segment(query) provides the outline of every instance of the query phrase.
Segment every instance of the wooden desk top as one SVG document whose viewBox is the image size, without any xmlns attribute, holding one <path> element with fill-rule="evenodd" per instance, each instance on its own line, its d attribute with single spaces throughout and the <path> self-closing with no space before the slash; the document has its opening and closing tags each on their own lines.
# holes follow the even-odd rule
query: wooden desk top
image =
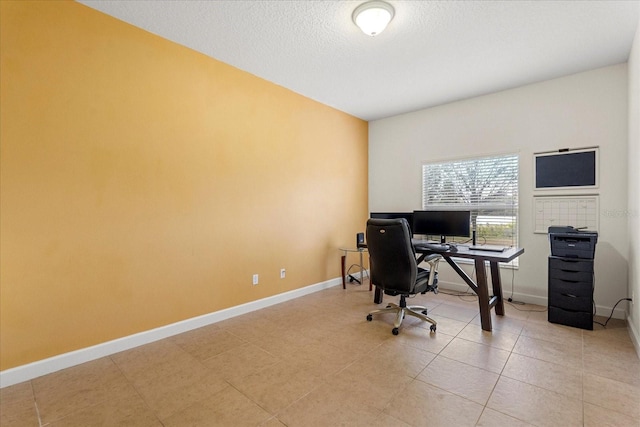
<svg viewBox="0 0 640 427">
<path fill-rule="evenodd" d="M 521 255 L 524 251 L 524 248 L 512 247 L 500 252 L 477 250 L 470 250 L 467 246 L 461 245 L 457 246 L 457 251 L 453 250 L 449 250 L 444 252 L 438 252 L 429 250 L 425 248 L 420 248 L 418 244 L 415 252 L 422 253 L 438 253 L 446 257 L 452 257 L 474 259 L 481 259 L 492 262 L 500 262 L 504 263 L 509 262 Z"/>
<path fill-rule="evenodd" d="M 425 254 L 436 253 L 446 257 L 452 257 L 472 259 L 480 259 L 491 262 L 500 262 L 504 263 L 509 262 L 521 255 L 524 251 L 524 248 L 514 247 L 508 248 L 501 252 L 478 250 L 472 250 L 466 245 L 458 245 L 456 250 L 449 250 L 444 252 L 440 251 L 434 251 L 420 246 L 421 241 L 411 239 L 417 253 Z M 362 244 L 359 249 L 353 249 L 353 251 L 362 250 L 366 250 L 366 244 Z M 345 250 L 344 248 L 340 248 L 341 250 Z"/>
</svg>

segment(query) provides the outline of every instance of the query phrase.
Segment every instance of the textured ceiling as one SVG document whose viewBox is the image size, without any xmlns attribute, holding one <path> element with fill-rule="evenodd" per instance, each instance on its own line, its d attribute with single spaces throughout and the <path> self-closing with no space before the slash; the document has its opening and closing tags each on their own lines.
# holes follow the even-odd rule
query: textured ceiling
<svg viewBox="0 0 640 427">
<path fill-rule="evenodd" d="M 395 16 L 385 32 L 375 37 L 365 36 L 352 22 L 351 15 L 356 6 L 365 1 L 235 1 L 143 1 L 79 0 L 83 4 L 246 71 L 327 105 L 366 120 L 373 120 L 587 70 L 627 61 L 638 22 L 640 1 L 387 1 L 395 7 Z"/>
</svg>

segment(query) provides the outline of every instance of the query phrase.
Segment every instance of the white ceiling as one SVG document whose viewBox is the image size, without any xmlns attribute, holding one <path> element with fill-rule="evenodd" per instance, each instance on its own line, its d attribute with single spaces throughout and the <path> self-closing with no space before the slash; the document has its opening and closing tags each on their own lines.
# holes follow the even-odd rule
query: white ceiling
<svg viewBox="0 0 640 427">
<path fill-rule="evenodd" d="M 640 1 L 409 1 L 387 0 L 395 9 L 395 16 L 385 32 L 375 37 L 366 36 L 353 24 L 351 16 L 355 7 L 365 1 L 291 0 L 227 1 L 166 1 L 78 0 L 86 5 L 165 38 L 188 47 L 320 102 L 365 120 L 373 120 L 627 61 L 638 22 Z"/>
</svg>

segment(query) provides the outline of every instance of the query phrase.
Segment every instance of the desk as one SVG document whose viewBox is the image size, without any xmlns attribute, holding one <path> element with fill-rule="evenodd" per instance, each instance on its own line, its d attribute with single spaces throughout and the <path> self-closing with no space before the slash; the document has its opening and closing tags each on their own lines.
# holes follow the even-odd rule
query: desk
<svg viewBox="0 0 640 427">
<path fill-rule="evenodd" d="M 495 252 L 475 250 L 470 250 L 466 247 L 459 246 L 457 251 L 436 252 L 417 247 L 415 252 L 419 254 L 417 261 L 419 265 L 428 254 L 439 253 L 476 294 L 478 299 L 482 330 L 492 331 L 492 323 L 490 310 L 495 307 L 496 315 L 504 315 L 504 309 L 499 264 L 509 262 L 524 253 L 524 248 L 509 248 L 502 252 Z M 453 257 L 472 259 L 475 265 L 476 283 L 469 277 L 455 261 Z M 490 268 L 493 296 L 489 297 L 488 282 L 485 267 L 485 262 L 489 262 Z M 383 293 L 376 287 L 374 302 L 381 304 Z"/>
<path fill-rule="evenodd" d="M 349 252 L 359 252 L 360 280 L 360 284 L 365 283 L 363 282 L 364 276 L 363 253 L 367 251 L 367 248 L 363 246 L 355 248 L 346 248 L 342 247 L 338 249 L 344 253 L 341 257 L 341 265 L 342 281 L 343 289 L 346 289 L 346 284 L 345 280 L 346 274 L 346 257 Z M 372 289 L 372 285 L 370 280 L 369 288 L 370 292 Z"/>
</svg>

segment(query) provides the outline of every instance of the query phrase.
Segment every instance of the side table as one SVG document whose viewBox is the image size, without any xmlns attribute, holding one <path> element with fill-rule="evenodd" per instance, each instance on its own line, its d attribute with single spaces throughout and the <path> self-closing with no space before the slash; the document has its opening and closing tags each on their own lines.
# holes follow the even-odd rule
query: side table
<svg viewBox="0 0 640 427">
<path fill-rule="evenodd" d="M 351 252 L 354 253 L 356 252 L 359 253 L 360 280 L 360 282 L 362 285 L 364 277 L 363 252 L 367 252 L 367 248 L 363 247 L 351 248 L 342 247 L 338 249 L 343 253 L 341 257 L 341 265 L 342 281 L 343 289 L 346 289 L 346 262 L 347 254 Z M 369 286 L 369 290 L 372 291 L 372 285 L 370 280 Z"/>
</svg>

